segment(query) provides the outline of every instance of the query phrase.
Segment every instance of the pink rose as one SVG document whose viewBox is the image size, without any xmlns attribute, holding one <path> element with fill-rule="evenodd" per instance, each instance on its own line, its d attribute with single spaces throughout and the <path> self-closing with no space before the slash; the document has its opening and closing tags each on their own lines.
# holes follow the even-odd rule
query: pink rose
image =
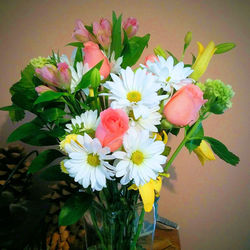
<svg viewBox="0 0 250 250">
<path fill-rule="evenodd" d="M 200 88 L 195 85 L 191 84 L 184 86 L 176 92 L 165 106 L 164 109 L 164 114 L 167 120 L 171 123 L 178 126 L 182 126 L 191 125 L 195 123 L 199 116 L 199 111 L 201 107 L 207 100 L 203 100 L 203 93 L 200 89 Z"/>
<path fill-rule="evenodd" d="M 106 19 L 102 18 L 101 18 L 99 22 L 94 22 L 93 25 L 93 32 L 95 35 L 98 41 L 104 49 L 107 49 L 109 46 L 111 42 L 111 33 L 112 27 L 110 21 Z"/>
<path fill-rule="evenodd" d="M 122 146 L 123 140 L 123 136 L 128 129 L 129 127 L 129 119 L 127 115 L 124 111 L 120 109 L 116 109 L 108 108 L 100 113 L 100 117 L 101 119 L 96 131 L 96 138 L 98 138 L 104 148 L 106 146 L 110 148 L 111 152 L 115 151 L 116 150 L 120 147 Z"/>
<path fill-rule="evenodd" d="M 129 38 L 133 36 L 137 33 L 139 26 L 137 19 L 135 18 L 129 17 L 131 18 L 129 18 L 123 22 L 123 28 L 126 32 L 128 37 Z"/>
<path fill-rule="evenodd" d="M 111 66 L 107 58 L 99 48 L 99 46 L 95 43 L 90 41 L 85 43 L 84 44 L 84 50 L 83 48 L 84 54 L 84 64 L 87 63 L 88 63 L 89 68 L 91 68 L 93 67 L 102 60 L 104 60 L 101 68 L 100 71 L 101 77 L 102 75 L 104 79 L 107 78 L 111 70 Z"/>
</svg>

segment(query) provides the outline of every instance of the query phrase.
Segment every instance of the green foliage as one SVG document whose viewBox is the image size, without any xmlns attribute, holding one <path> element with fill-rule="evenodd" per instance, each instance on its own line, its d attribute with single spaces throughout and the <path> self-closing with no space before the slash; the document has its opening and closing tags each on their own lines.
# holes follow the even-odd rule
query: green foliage
<svg viewBox="0 0 250 250">
<path fill-rule="evenodd" d="M 68 174 L 63 173 L 59 165 L 54 165 L 56 166 L 50 166 L 43 170 L 39 176 L 42 179 L 48 181 L 58 181 L 67 180 L 71 180 L 71 179 Z"/>
<path fill-rule="evenodd" d="M 224 43 L 216 45 L 216 50 L 214 54 L 220 54 L 225 53 L 231 50 L 236 47 L 236 44 L 232 43 Z"/>
<path fill-rule="evenodd" d="M 122 15 L 120 15 L 117 19 L 115 12 L 113 12 L 112 16 L 113 24 L 112 35 L 111 52 L 115 51 L 115 59 L 116 59 L 121 55 L 122 49 L 121 31 L 121 27 Z"/>
<path fill-rule="evenodd" d="M 123 57 L 122 68 L 126 68 L 128 66 L 133 66 L 137 62 L 141 55 L 144 49 L 148 44 L 149 38 L 150 40 L 150 35 L 148 34 L 143 37 L 139 37 L 135 36 L 128 40 L 128 42 L 125 46 L 123 52 Z"/>
<path fill-rule="evenodd" d="M 28 172 L 30 173 L 34 173 L 40 170 L 45 167 L 49 164 L 56 159 L 64 156 L 60 151 L 53 149 L 48 149 L 39 154 L 32 162 L 29 168 Z"/>
<path fill-rule="evenodd" d="M 200 123 L 196 130 L 194 132 L 191 139 L 189 141 L 187 141 L 185 145 L 187 149 L 188 149 L 190 153 L 197 147 L 199 146 L 204 135 L 204 131 L 203 128 L 202 123 Z M 190 127 L 189 126 L 185 127 L 186 133 L 187 135 L 190 130 L 191 130 L 194 125 Z M 193 138 L 202 138 L 200 139 L 192 139 Z"/>
<path fill-rule="evenodd" d="M 159 46 L 157 46 L 154 50 L 155 55 L 157 56 L 161 56 L 165 59 L 167 59 L 167 55 L 165 51 L 166 50 L 164 50 Z"/>
<path fill-rule="evenodd" d="M 100 85 L 101 81 L 101 77 L 100 73 L 98 69 L 94 68 L 91 74 L 91 75 L 90 79 L 91 77 L 90 83 L 91 81 L 91 86 L 94 88 L 96 88 Z"/>
<path fill-rule="evenodd" d="M 34 105 L 35 103 L 35 105 L 40 103 L 47 102 L 51 101 L 56 100 L 63 96 L 67 96 L 68 94 L 65 92 L 57 92 L 51 91 L 47 91 L 43 93 L 35 100 Z"/>
<path fill-rule="evenodd" d="M 74 68 L 76 69 L 77 62 L 83 62 L 83 60 L 82 47 L 78 47 L 76 53 L 74 63 Z"/>
<path fill-rule="evenodd" d="M 239 157 L 234 154 L 228 150 L 226 146 L 224 144 L 217 140 L 211 137 L 203 137 L 203 139 L 207 141 L 210 145 L 214 153 L 220 157 L 221 159 L 230 164 L 234 166 L 236 166 L 239 162 L 240 161 Z"/>
<path fill-rule="evenodd" d="M 45 130 L 38 130 L 32 132 L 34 133 L 21 139 L 20 140 L 25 143 L 30 145 L 37 146 L 47 146 L 58 145 L 57 139 L 55 137 L 51 136 L 50 132 Z"/>
<path fill-rule="evenodd" d="M 73 43 L 69 43 L 65 46 L 71 46 L 79 48 L 83 48 L 84 47 L 82 42 L 71 42 Z"/>
<path fill-rule="evenodd" d="M 81 218 L 91 205 L 92 203 L 92 196 L 86 193 L 80 192 L 81 193 L 76 193 L 71 196 L 66 202 L 62 208 L 59 215 L 59 226 L 68 225 L 74 224 L 76 222 Z"/>
<path fill-rule="evenodd" d="M 45 110 L 42 114 L 41 112 L 41 117 L 46 121 L 51 122 L 55 121 L 60 118 L 63 117 L 66 113 L 65 114 L 64 110 L 57 108 L 52 108 Z"/>
<path fill-rule="evenodd" d="M 91 78 L 93 71 L 94 73 L 96 68 L 99 71 L 102 65 L 103 61 L 103 60 L 98 63 L 86 73 L 83 75 L 81 80 L 79 84 L 76 86 L 75 91 L 75 92 L 81 89 L 84 89 L 88 87 L 91 83 Z"/>
<path fill-rule="evenodd" d="M 208 111 L 213 113 L 216 114 L 222 114 L 224 111 L 232 106 L 231 98 L 234 96 L 234 91 L 233 91 L 231 86 L 229 85 L 225 85 L 222 81 L 218 80 L 213 80 L 209 79 L 204 83 L 206 84 L 199 83 L 197 84 L 199 88 L 203 91 L 203 98 L 208 100 L 204 106 Z"/>
<path fill-rule="evenodd" d="M 12 121 L 15 122 L 20 121 L 25 117 L 25 113 L 23 109 L 19 107 L 14 104 L 10 106 L 7 106 L 0 108 L 0 110 L 4 111 L 8 111 L 9 113 L 9 115 Z"/>
</svg>

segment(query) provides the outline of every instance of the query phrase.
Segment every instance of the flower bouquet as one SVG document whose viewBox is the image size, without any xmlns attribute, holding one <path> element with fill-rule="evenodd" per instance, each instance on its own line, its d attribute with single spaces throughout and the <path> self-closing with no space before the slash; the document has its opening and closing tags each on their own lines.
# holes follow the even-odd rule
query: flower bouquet
<svg viewBox="0 0 250 250">
<path fill-rule="evenodd" d="M 234 94 L 230 85 L 225 85 L 222 81 L 209 79 L 203 83 L 198 80 L 204 73 L 213 55 L 224 53 L 235 47 L 234 43 L 225 43 L 217 45 L 212 41 L 205 47 L 198 41 L 198 55 L 194 57 L 191 63 L 183 63 L 186 51 L 192 39 L 192 33 L 188 32 L 185 37 L 182 55 L 180 59 L 159 46 L 154 49 L 154 55 L 147 56 L 142 64 L 133 69 L 149 41 L 150 35 L 136 36 L 138 25 L 136 18 L 129 18 L 122 22 L 122 16 L 117 17 L 113 12 L 112 22 L 104 18 L 88 26 L 78 19 L 72 36 L 77 42 L 69 43 L 74 49 L 70 59 L 65 55 L 53 52 L 51 56 L 34 58 L 21 73 L 21 79 L 11 87 L 12 105 L 0 109 L 8 111 L 12 121 L 20 121 L 25 117 L 25 113 L 29 112 L 35 115 L 34 119 L 18 127 L 8 138 L 8 142 L 19 141 L 36 146 L 55 146 L 42 151 L 33 161 L 29 169 L 30 174 L 42 170 L 42 176 L 50 180 L 69 180 L 78 184 L 78 191 L 71 196 L 62 209 L 59 216 L 59 225 L 70 225 L 85 216 L 86 223 L 92 227 L 92 231 L 96 236 L 95 245 L 96 249 L 137 249 L 145 214 L 151 211 L 160 192 L 163 178 L 169 178 L 168 170 L 175 158 L 184 146 L 197 155 L 202 164 L 207 160 L 215 160 L 214 154 L 231 165 L 237 165 L 240 159 L 228 150 L 226 146 L 216 139 L 204 135 L 202 122 L 212 114 L 221 115 L 232 105 L 231 100 Z M 177 149 L 171 154 L 167 141 L 169 135 L 178 135 L 180 129 L 184 129 L 184 137 Z"/>
</svg>

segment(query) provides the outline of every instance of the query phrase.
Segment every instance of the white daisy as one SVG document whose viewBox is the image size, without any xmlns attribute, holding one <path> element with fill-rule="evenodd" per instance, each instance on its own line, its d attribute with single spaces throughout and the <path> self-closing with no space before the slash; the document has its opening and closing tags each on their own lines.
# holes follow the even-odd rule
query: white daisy
<svg viewBox="0 0 250 250">
<path fill-rule="evenodd" d="M 158 132 L 156 125 L 159 125 L 161 122 L 162 115 L 158 112 L 159 108 L 158 106 L 155 107 L 149 110 L 149 112 L 143 118 L 142 116 L 137 119 L 136 120 L 133 116 L 131 117 L 130 118 L 130 126 L 133 127 L 138 130 L 147 130 L 151 132 Z"/>
<path fill-rule="evenodd" d="M 109 99 L 112 100 L 111 107 L 115 109 L 123 109 L 127 111 L 133 110 L 134 117 L 137 119 L 141 116 L 146 116 L 150 109 L 154 107 L 159 105 L 159 101 L 167 97 L 157 95 L 157 91 L 162 87 L 156 80 L 155 76 L 149 73 L 145 70 L 139 69 L 134 73 L 130 67 L 127 67 L 126 70 L 121 69 L 121 78 L 114 74 L 111 75 L 113 81 L 107 81 L 103 86 L 111 91 L 106 95 L 109 95 Z"/>
<path fill-rule="evenodd" d="M 165 91 L 170 92 L 173 88 L 177 90 L 179 89 L 183 86 L 187 84 L 192 83 L 192 79 L 188 78 L 187 80 L 187 77 L 194 71 L 189 67 L 184 67 L 184 63 L 180 62 L 175 65 L 174 64 L 174 60 L 172 56 L 168 56 L 167 60 L 160 56 L 158 56 L 158 60 L 153 61 L 155 62 L 147 61 L 146 65 L 140 65 L 144 68 L 148 70 L 147 71 L 152 73 L 158 77 L 158 80 L 162 83 L 162 87 Z"/>
<path fill-rule="evenodd" d="M 64 130 L 69 133 L 74 133 L 86 131 L 95 131 L 98 125 L 100 120 L 98 117 L 97 110 L 94 111 L 90 110 L 81 114 L 81 116 L 76 116 L 76 117 L 71 119 L 71 124 L 66 124 L 66 128 L 68 128 Z"/>
<path fill-rule="evenodd" d="M 72 76 L 70 88 L 71 88 L 71 93 L 74 93 L 76 87 L 80 82 L 82 78 L 83 75 L 87 73 L 90 69 L 87 63 L 83 65 L 83 63 L 81 62 L 77 62 L 76 67 L 76 71 L 75 69 L 73 65 L 74 65 L 74 57 L 75 57 L 72 52 L 71 62 L 66 55 L 62 55 L 60 58 L 61 63 L 62 62 L 66 62 L 68 64 L 71 71 L 71 74 Z M 83 90 L 86 95 L 89 95 L 89 89 L 87 88 L 83 89 Z"/>
<path fill-rule="evenodd" d="M 120 57 L 115 60 L 115 55 L 114 51 L 113 51 L 110 58 L 111 69 L 111 73 L 118 74 L 119 74 L 121 70 L 121 66 L 123 59 L 123 57 Z"/>
<path fill-rule="evenodd" d="M 156 179 L 160 172 L 164 172 L 161 164 L 165 164 L 167 157 L 160 154 L 164 151 L 165 146 L 162 141 L 155 141 L 151 138 L 149 138 L 149 131 L 144 130 L 139 133 L 135 129 L 130 129 L 127 134 L 124 135 L 123 145 L 126 152 L 120 151 L 114 152 L 113 154 L 119 161 L 116 166 L 116 177 L 122 177 L 120 181 L 122 185 L 126 185 L 128 183 L 132 180 L 136 185 L 138 187 L 150 181 L 150 179 L 156 180 Z"/>
<path fill-rule="evenodd" d="M 78 135 L 76 141 L 71 139 L 71 142 L 65 146 L 65 149 L 68 154 L 70 159 L 64 162 L 65 167 L 71 177 L 85 188 L 91 185 L 91 189 L 99 191 L 106 187 L 106 178 L 111 180 L 114 175 L 114 167 L 107 162 L 115 158 L 111 155 L 107 155 L 111 152 L 108 147 L 103 148 L 101 144 L 97 138 L 93 139 L 85 133 L 84 136 Z"/>
</svg>

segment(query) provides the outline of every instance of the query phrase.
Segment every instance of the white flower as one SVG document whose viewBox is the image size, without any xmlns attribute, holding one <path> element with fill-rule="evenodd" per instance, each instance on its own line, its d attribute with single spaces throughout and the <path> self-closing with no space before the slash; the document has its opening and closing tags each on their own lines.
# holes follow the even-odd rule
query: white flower
<svg viewBox="0 0 250 250">
<path fill-rule="evenodd" d="M 87 63 L 83 65 L 83 63 L 81 62 L 77 62 L 76 67 L 76 71 L 75 69 L 73 65 L 74 65 L 74 57 L 75 57 L 72 52 L 72 57 L 70 62 L 68 58 L 66 55 L 62 55 L 60 58 L 61 63 L 62 62 L 66 62 L 69 66 L 71 73 L 72 76 L 70 88 L 71 88 L 71 93 L 74 93 L 76 87 L 80 82 L 82 78 L 83 75 L 87 73 L 90 69 Z M 83 89 L 83 90 L 86 95 L 89 95 L 89 89 L 87 88 Z"/>
<path fill-rule="evenodd" d="M 111 73 L 118 74 L 119 74 L 121 70 L 121 66 L 123 59 L 123 57 L 120 57 L 115 60 L 115 52 L 113 51 L 111 56 L 110 59 L 111 69 Z"/>
<path fill-rule="evenodd" d="M 112 100 L 111 107 L 115 109 L 119 108 L 124 109 L 128 112 L 133 109 L 133 114 L 136 120 L 141 116 L 146 116 L 150 109 L 154 107 L 159 105 L 159 101 L 167 97 L 165 96 L 158 96 L 157 91 L 161 88 L 160 84 L 156 80 L 156 79 L 153 75 L 146 72 L 146 70 L 139 69 L 134 73 L 130 67 L 127 67 L 126 70 L 121 69 L 121 78 L 114 74 L 111 74 L 113 81 L 107 81 L 103 86 L 111 91 L 106 95 L 109 95 L 109 99 Z"/>
<path fill-rule="evenodd" d="M 158 60 L 153 61 L 155 62 L 147 61 L 146 66 L 144 65 L 140 65 L 144 68 L 158 77 L 158 80 L 162 83 L 162 87 L 165 91 L 170 92 L 172 88 L 176 89 L 177 90 L 181 88 L 183 86 L 192 83 L 192 79 L 186 78 L 194 71 L 189 67 L 184 67 L 184 63 L 180 62 L 175 65 L 174 64 L 174 60 L 172 56 L 169 56 L 166 61 L 163 57 L 159 56 L 158 55 Z"/>
<path fill-rule="evenodd" d="M 161 122 L 162 115 L 158 112 L 159 108 L 158 106 L 154 107 L 155 108 L 150 109 L 146 116 L 142 117 L 142 116 L 137 119 L 134 119 L 134 117 L 130 117 L 130 126 L 133 127 L 138 130 L 147 130 L 151 132 L 158 132 L 156 125 L 159 125 Z"/>
<path fill-rule="evenodd" d="M 75 129 L 79 132 L 81 132 L 91 130 L 95 131 L 98 125 L 100 120 L 98 117 L 97 110 L 94 111 L 90 110 L 81 114 L 81 116 L 76 116 L 76 117 L 71 119 L 71 124 L 66 124 L 66 128 L 68 128 L 64 130 L 69 133 L 76 132 Z"/>
<path fill-rule="evenodd" d="M 64 162 L 65 167 L 71 177 L 85 188 L 86 188 L 90 185 L 93 190 L 101 191 L 106 186 L 106 178 L 111 180 L 114 175 L 114 167 L 109 164 L 107 161 L 115 158 L 111 155 L 106 155 L 110 153 L 109 147 L 102 148 L 101 144 L 97 138 L 93 139 L 85 133 L 84 136 L 78 135 L 76 141 L 72 139 L 69 145 L 68 143 L 65 147 L 66 152 L 69 153 L 69 159 Z"/>
<path fill-rule="evenodd" d="M 162 141 L 154 141 L 154 139 L 150 138 L 148 131 L 144 130 L 139 133 L 134 130 L 135 129 L 130 129 L 127 134 L 124 135 L 123 145 L 126 152 L 120 151 L 114 152 L 113 154 L 119 161 L 116 166 L 116 177 L 121 177 L 121 184 L 125 185 L 132 180 L 136 185 L 138 187 L 150 181 L 150 179 L 156 180 L 160 172 L 164 172 L 161 164 L 165 164 L 167 157 L 160 154 L 164 151 L 165 146 Z"/>
</svg>

